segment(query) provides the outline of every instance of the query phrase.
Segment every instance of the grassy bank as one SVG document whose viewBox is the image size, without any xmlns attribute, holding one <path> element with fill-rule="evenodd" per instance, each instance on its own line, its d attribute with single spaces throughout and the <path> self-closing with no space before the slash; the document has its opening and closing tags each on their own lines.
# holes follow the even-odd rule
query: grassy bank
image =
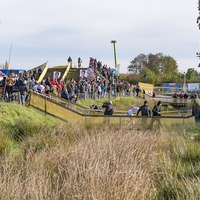
<svg viewBox="0 0 200 200">
<path fill-rule="evenodd" d="M 144 100 L 140 98 L 132 97 L 116 97 L 118 98 L 104 99 L 98 99 L 94 100 L 90 99 L 84 100 L 79 100 L 77 103 L 88 108 L 89 108 L 91 104 L 95 104 L 99 106 L 100 107 L 102 106 L 104 102 L 111 100 L 112 100 L 115 110 L 119 110 L 125 111 L 132 107 L 137 106 L 143 104 Z"/>
<path fill-rule="evenodd" d="M 87 108 L 91 108 L 90 107 L 91 104 L 95 104 L 99 106 L 101 108 L 104 102 L 111 100 L 112 100 L 113 106 L 114 106 L 114 110 L 121 111 L 126 111 L 132 107 L 137 107 L 144 104 L 144 99 L 132 96 L 133 97 L 120 97 L 108 99 L 98 99 L 98 98 L 95 100 L 92 99 L 82 100 L 77 101 L 78 104 Z M 158 102 L 152 100 L 148 102 L 151 109 L 153 109 L 154 105 Z M 174 108 L 170 106 L 167 108 L 170 110 L 174 110 Z M 162 107 L 162 111 L 168 110 L 167 109 L 166 107 Z M 187 108 L 182 108 L 185 109 Z"/>
<path fill-rule="evenodd" d="M 26 108 L 16 104 L 6 104 L 0 103 L 1 114 L 0 147 L 0 199 L 200 199 L 200 169 L 199 165 L 200 159 L 200 132 L 199 127 L 175 127 L 163 128 L 159 130 L 133 131 L 104 126 L 96 127 L 89 124 L 63 123 L 58 120 L 31 108 Z"/>
</svg>

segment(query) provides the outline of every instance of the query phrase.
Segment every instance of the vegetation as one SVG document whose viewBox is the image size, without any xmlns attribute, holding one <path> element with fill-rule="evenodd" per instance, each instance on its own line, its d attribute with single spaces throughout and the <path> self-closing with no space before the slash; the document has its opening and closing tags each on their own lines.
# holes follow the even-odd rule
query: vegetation
<svg viewBox="0 0 200 200">
<path fill-rule="evenodd" d="M 121 78 L 133 84 L 137 84 L 139 82 L 150 83 L 158 86 L 162 86 L 164 82 L 165 83 L 172 82 L 183 83 L 184 79 L 184 73 L 179 72 L 178 70 L 178 66 L 175 60 L 175 59 L 170 56 L 163 55 L 162 53 L 157 53 L 159 54 L 149 54 L 147 55 L 141 54 L 136 57 L 131 61 L 129 67 L 128 65 L 128 70 L 131 74 L 123 74 L 122 73 Z M 195 82 L 197 83 L 199 82 L 200 74 L 193 68 L 189 68 L 186 73 L 186 82 L 189 83 Z"/>
<path fill-rule="evenodd" d="M 5 64 L 0 64 L 0 69 L 9 69 L 9 65 L 7 61 L 6 60 Z"/>
<path fill-rule="evenodd" d="M 169 128 L 156 129 L 143 131 L 134 130 L 117 129 L 103 125 L 100 127 L 82 123 L 77 124 L 72 122 L 67 123 L 63 123 L 56 119 L 39 112 L 39 111 L 14 104 L 10 104 L 0 103 L 1 114 L 0 147 L 0 199 L 200 199 L 200 170 L 199 166 L 200 158 L 200 128 L 191 126 L 185 127 L 174 126 Z"/>
</svg>

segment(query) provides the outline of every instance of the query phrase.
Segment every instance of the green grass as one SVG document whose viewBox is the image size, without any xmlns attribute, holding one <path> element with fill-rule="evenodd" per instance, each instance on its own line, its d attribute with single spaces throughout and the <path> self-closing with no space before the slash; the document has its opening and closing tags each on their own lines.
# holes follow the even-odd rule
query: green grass
<svg viewBox="0 0 200 200">
<path fill-rule="evenodd" d="M 116 97 L 118 98 L 104 99 L 98 99 L 98 98 L 95 100 L 90 99 L 84 100 L 78 100 L 80 101 L 76 102 L 82 106 L 89 108 L 91 104 L 95 104 L 99 106 L 100 107 L 102 107 L 103 103 L 107 101 L 112 100 L 113 105 L 115 110 L 122 111 L 127 111 L 129 108 L 137 106 L 143 104 L 144 100 L 140 98 L 134 97 Z"/>
<path fill-rule="evenodd" d="M 56 126 L 59 120 L 50 116 L 46 116 L 42 113 L 34 108 L 28 107 L 23 106 L 16 103 L 0 103 L 0 141 L 1 141 L 0 148 L 0 154 L 3 154 L 5 151 L 10 154 L 17 155 L 19 151 L 18 144 L 19 146 L 19 141 L 28 136 L 32 136 L 36 134 L 42 130 L 47 128 L 47 127 L 51 129 L 52 128 Z"/>
</svg>

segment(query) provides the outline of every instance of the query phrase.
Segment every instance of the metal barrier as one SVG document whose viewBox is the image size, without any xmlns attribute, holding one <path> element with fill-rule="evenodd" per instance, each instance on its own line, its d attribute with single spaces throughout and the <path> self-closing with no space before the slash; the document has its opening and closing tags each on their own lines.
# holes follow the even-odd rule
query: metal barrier
<svg viewBox="0 0 200 200">
<path fill-rule="evenodd" d="M 154 125 L 157 126 L 166 125 L 168 126 L 174 124 L 179 124 L 183 125 L 187 123 L 194 123 L 194 119 L 192 119 L 191 110 L 182 111 L 174 112 L 176 111 L 166 112 L 161 112 L 166 116 L 158 117 L 151 116 L 149 117 L 137 117 L 135 112 L 133 116 L 127 115 L 131 112 L 117 111 L 118 112 L 111 116 L 106 116 L 101 112 L 96 111 L 82 108 L 79 106 L 62 100 L 57 98 L 44 96 L 44 95 L 33 92 L 31 92 L 29 105 L 34 107 L 48 114 L 55 116 L 65 121 L 74 120 L 72 121 L 81 120 L 85 120 L 86 123 L 95 124 L 101 124 L 110 125 L 118 127 L 135 128 L 142 128 Z"/>
<path fill-rule="evenodd" d="M 192 105 L 192 104 L 194 100 L 195 99 L 188 99 L 180 98 L 164 97 L 153 97 L 147 94 L 141 93 L 139 93 L 139 97 L 147 100 L 152 100 L 158 102 L 158 101 L 162 101 L 163 103 L 176 106 L 177 104 L 177 106 L 180 105 L 185 106 Z"/>
</svg>

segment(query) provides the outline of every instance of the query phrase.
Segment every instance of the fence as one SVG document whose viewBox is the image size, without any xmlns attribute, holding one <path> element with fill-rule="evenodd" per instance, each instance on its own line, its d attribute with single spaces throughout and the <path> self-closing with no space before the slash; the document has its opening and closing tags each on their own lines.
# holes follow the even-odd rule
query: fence
<svg viewBox="0 0 200 200">
<path fill-rule="evenodd" d="M 171 112 L 163 112 L 161 117 L 140 117 L 136 116 L 136 113 L 133 113 L 133 117 L 129 115 L 129 112 L 121 111 L 116 111 L 113 116 L 107 116 L 103 115 L 103 112 L 93 111 L 95 110 L 86 109 L 78 105 L 75 105 L 71 103 L 58 98 L 52 97 L 49 98 L 43 95 L 33 92 L 31 92 L 29 105 L 34 107 L 48 114 L 55 116 L 65 121 L 69 121 L 71 120 L 75 121 L 80 120 L 91 124 L 110 125 L 118 127 L 135 128 L 141 128 L 151 126 L 153 125 L 158 126 L 165 125 L 170 126 L 168 125 L 176 124 L 183 125 L 187 123 L 194 123 L 194 119 L 192 119 L 191 110 L 181 111 L 175 112 L 177 111 Z"/>
</svg>

